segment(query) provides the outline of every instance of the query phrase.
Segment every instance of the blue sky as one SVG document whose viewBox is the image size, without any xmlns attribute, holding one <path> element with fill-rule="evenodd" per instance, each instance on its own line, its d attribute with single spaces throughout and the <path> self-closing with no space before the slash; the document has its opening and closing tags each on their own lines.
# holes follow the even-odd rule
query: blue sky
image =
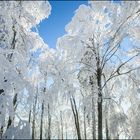
<svg viewBox="0 0 140 140">
<path fill-rule="evenodd" d="M 51 14 L 48 19 L 43 20 L 37 27 L 40 35 L 43 38 L 44 42 L 48 44 L 50 48 L 55 48 L 56 46 L 56 42 L 58 37 L 60 37 L 65 34 L 65 25 L 70 22 L 72 18 L 74 15 L 74 11 L 82 4 L 86 4 L 89 2 L 87 1 L 63 1 L 56 1 L 50 0 L 52 1 L 49 1 L 51 5 L 52 9 Z"/>
</svg>

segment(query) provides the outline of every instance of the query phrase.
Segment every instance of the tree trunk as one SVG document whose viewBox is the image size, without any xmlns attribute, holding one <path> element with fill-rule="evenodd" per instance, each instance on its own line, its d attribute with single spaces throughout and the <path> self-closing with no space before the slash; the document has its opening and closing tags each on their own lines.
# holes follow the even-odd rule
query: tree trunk
<svg viewBox="0 0 140 140">
<path fill-rule="evenodd" d="M 66 140 L 67 140 L 67 121 L 66 123 Z"/>
<path fill-rule="evenodd" d="M 80 140 L 81 139 L 81 135 L 79 122 L 79 118 L 77 109 L 75 101 L 75 100 L 72 96 L 72 99 L 70 99 L 71 103 L 71 106 L 74 117 L 75 125 L 78 139 Z"/>
<path fill-rule="evenodd" d="M 37 96 L 36 94 L 35 101 L 33 108 L 33 116 L 32 129 L 32 140 L 36 139 L 35 138 L 35 123 L 36 109 L 37 100 Z"/>
<path fill-rule="evenodd" d="M 62 112 L 60 110 L 60 114 L 61 124 L 61 133 L 62 131 L 61 136 L 62 140 L 63 140 L 63 123 Z"/>
<path fill-rule="evenodd" d="M 58 134 L 58 139 L 62 138 L 60 136 L 60 125 L 58 120 L 57 124 Z"/>
<path fill-rule="evenodd" d="M 100 88 L 102 88 L 101 84 L 101 80 L 102 72 L 100 67 L 98 67 L 97 72 L 97 77 L 98 91 L 98 139 L 102 139 L 103 138 L 102 135 L 102 89 Z"/>
<path fill-rule="evenodd" d="M 109 140 L 110 139 L 109 136 L 108 123 L 106 118 L 106 139 Z"/>
<path fill-rule="evenodd" d="M 29 120 L 28 120 L 30 124 L 31 120 L 31 110 L 30 108 L 29 116 Z"/>
<path fill-rule="evenodd" d="M 96 139 L 96 127 L 95 114 L 95 107 L 94 102 L 92 97 L 92 133 L 93 139 Z"/>
<path fill-rule="evenodd" d="M 102 139 L 102 101 L 101 101 L 99 102 L 98 103 L 98 139 Z"/>
<path fill-rule="evenodd" d="M 43 127 L 43 120 L 44 108 L 44 102 L 43 100 L 42 107 L 41 117 L 40 128 L 40 140 L 42 140 Z"/>
<path fill-rule="evenodd" d="M 50 140 L 51 138 L 51 121 L 50 108 L 48 103 L 48 139 Z"/>
</svg>

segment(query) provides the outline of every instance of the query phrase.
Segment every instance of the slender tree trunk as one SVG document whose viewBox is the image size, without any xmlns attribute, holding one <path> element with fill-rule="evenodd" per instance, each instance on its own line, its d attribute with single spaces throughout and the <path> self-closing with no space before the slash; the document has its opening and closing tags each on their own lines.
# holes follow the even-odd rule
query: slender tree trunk
<svg viewBox="0 0 140 140">
<path fill-rule="evenodd" d="M 43 127 L 43 120 L 44 108 L 44 101 L 43 99 L 42 108 L 41 116 L 40 129 L 40 140 L 42 140 Z"/>
<path fill-rule="evenodd" d="M 95 102 L 93 97 L 92 98 L 91 103 L 92 101 L 91 105 L 92 103 L 92 138 L 95 139 L 96 139 L 96 126 L 95 113 L 96 113 L 95 110 Z M 93 96 L 94 96 L 94 92 L 93 94 L 94 89 L 93 78 L 93 76 L 90 76 L 90 82 L 91 86 L 92 96 Z"/>
<path fill-rule="evenodd" d="M 95 114 L 95 107 L 94 102 L 92 97 L 92 132 L 93 140 L 96 139 L 96 127 Z"/>
<path fill-rule="evenodd" d="M 58 130 L 58 139 L 60 139 L 60 125 L 58 120 L 57 124 Z"/>
<path fill-rule="evenodd" d="M 67 121 L 66 123 L 66 140 L 67 140 Z"/>
<path fill-rule="evenodd" d="M 108 123 L 107 119 L 105 120 L 106 122 L 106 139 L 109 140 L 110 139 L 109 136 Z"/>
<path fill-rule="evenodd" d="M 102 139 L 102 101 L 100 102 L 98 102 L 98 139 Z"/>
<path fill-rule="evenodd" d="M 75 125 L 78 139 L 80 140 L 81 139 L 81 135 L 79 122 L 79 118 L 77 109 L 76 105 L 75 100 L 73 97 L 71 100 L 70 98 L 71 104 L 71 106 L 74 117 Z"/>
<path fill-rule="evenodd" d="M 102 139 L 103 138 L 102 135 L 102 89 L 100 88 L 102 88 L 101 84 L 101 80 L 102 72 L 100 67 L 98 67 L 97 72 L 97 77 L 98 91 L 98 139 Z"/>
<path fill-rule="evenodd" d="M 73 97 L 73 101 L 76 115 L 77 124 L 78 132 L 78 136 L 80 140 L 81 138 L 81 134 L 79 122 L 79 117 L 76 104 L 75 99 Z"/>
<path fill-rule="evenodd" d="M 31 120 L 31 110 L 30 108 L 29 116 L 29 120 L 28 120 L 30 124 Z"/>
<path fill-rule="evenodd" d="M 35 138 L 35 123 L 36 111 L 37 97 L 37 96 L 36 94 L 35 101 L 35 102 L 33 106 L 33 115 L 32 128 L 32 140 L 36 139 Z"/>
<path fill-rule="evenodd" d="M 85 114 L 86 107 L 84 107 L 84 134 L 85 140 L 87 139 L 86 130 L 86 112 Z"/>
<path fill-rule="evenodd" d="M 60 114 L 61 124 L 61 136 L 62 140 L 63 140 L 63 123 L 62 112 L 60 110 Z"/>
<path fill-rule="evenodd" d="M 50 108 L 48 103 L 48 139 L 50 140 L 51 138 L 51 121 Z"/>
</svg>

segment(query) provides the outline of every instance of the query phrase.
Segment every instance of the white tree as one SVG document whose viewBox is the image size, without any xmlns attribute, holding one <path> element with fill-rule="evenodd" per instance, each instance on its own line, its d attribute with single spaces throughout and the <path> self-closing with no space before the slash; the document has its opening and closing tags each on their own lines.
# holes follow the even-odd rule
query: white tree
<svg viewBox="0 0 140 140">
<path fill-rule="evenodd" d="M 73 60 L 73 64 L 77 64 L 77 67 L 82 67 L 79 73 L 79 77 L 83 87 L 88 90 L 89 85 L 91 88 L 93 83 L 94 87 L 92 93 L 94 100 L 97 106 L 98 122 L 98 139 L 103 139 L 103 118 L 104 120 L 103 114 L 104 102 L 109 99 L 113 100 L 113 96 L 110 96 L 110 93 L 105 94 L 105 90 L 112 87 L 106 87 L 111 85 L 112 80 L 116 80 L 119 76 L 128 74 L 135 70 L 139 68 L 139 64 L 137 67 L 134 62 L 138 61 L 138 57 L 140 53 L 137 45 L 129 46 L 123 46 L 122 42 L 127 38 L 131 39 L 133 43 L 134 42 L 139 41 L 137 35 L 136 29 L 140 29 L 140 15 L 139 2 L 123 2 L 119 3 L 109 2 L 89 2 L 89 6 L 81 5 L 75 14 L 71 21 L 66 27 L 67 34 L 62 37 L 58 40 L 58 44 L 59 48 L 63 50 L 66 54 L 68 56 Z M 114 120 L 119 121 L 119 118 Z"/>
<path fill-rule="evenodd" d="M 39 2 L 12 1 L 1 1 L 0 4 L 0 10 L 2 11 L 0 15 L 1 30 L 0 33 L 0 59 L 1 57 L 0 64 L 1 65 L 0 72 L 1 72 L 0 79 L 1 83 L 0 88 L 0 112 L 1 118 L 0 122 L 1 134 L 2 136 L 3 131 L 6 131 L 13 123 L 15 115 L 14 114 L 16 110 L 17 106 L 17 105 L 21 100 L 25 87 L 29 94 L 33 93 L 31 85 L 29 80 L 28 79 L 28 74 L 31 67 L 29 67 L 30 59 L 32 59 L 31 53 L 36 51 L 37 49 L 38 48 L 44 46 L 42 45 L 44 44 L 40 45 L 41 41 L 36 42 L 36 44 L 34 44 L 35 40 L 40 40 L 39 36 L 36 34 L 31 32 L 31 27 L 32 27 L 39 23 L 43 18 L 47 18 L 50 13 L 51 8 L 48 2 Z M 7 134 L 3 135 L 6 136 Z"/>
<path fill-rule="evenodd" d="M 140 114 L 140 81 L 139 77 L 140 59 L 140 39 L 139 35 L 140 25 L 140 2 L 128 2 L 123 1 L 119 2 L 105 1 L 101 2 L 95 1 L 89 1 L 87 5 L 80 5 L 71 21 L 65 26 L 66 34 L 57 40 L 56 49 L 51 49 L 48 45 L 44 43 L 42 39 L 37 32 L 32 32 L 32 27 L 36 28 L 40 21 L 46 18 L 50 15 L 51 7 L 48 1 L 0 1 L 0 8 L 1 12 L 0 17 L 0 74 L 0 134 L 2 138 L 13 139 L 25 138 L 32 139 L 96 139 L 103 139 L 140 138 L 139 132 L 140 126 L 139 122 Z"/>
</svg>

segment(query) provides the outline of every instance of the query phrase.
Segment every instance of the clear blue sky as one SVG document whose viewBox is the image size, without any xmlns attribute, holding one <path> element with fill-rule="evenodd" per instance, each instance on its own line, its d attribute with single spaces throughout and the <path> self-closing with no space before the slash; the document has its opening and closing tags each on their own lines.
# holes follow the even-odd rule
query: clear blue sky
<svg viewBox="0 0 140 140">
<path fill-rule="evenodd" d="M 89 2 L 87 1 L 69 1 L 64 0 L 62 1 L 56 1 L 50 0 L 52 1 L 49 1 L 51 5 L 52 9 L 51 14 L 48 19 L 43 20 L 37 27 L 40 35 L 43 38 L 44 42 L 48 44 L 50 48 L 55 48 L 56 46 L 56 42 L 58 37 L 60 37 L 65 34 L 65 25 L 70 22 L 72 18 L 74 15 L 74 11 L 82 4 L 86 4 Z"/>
</svg>

